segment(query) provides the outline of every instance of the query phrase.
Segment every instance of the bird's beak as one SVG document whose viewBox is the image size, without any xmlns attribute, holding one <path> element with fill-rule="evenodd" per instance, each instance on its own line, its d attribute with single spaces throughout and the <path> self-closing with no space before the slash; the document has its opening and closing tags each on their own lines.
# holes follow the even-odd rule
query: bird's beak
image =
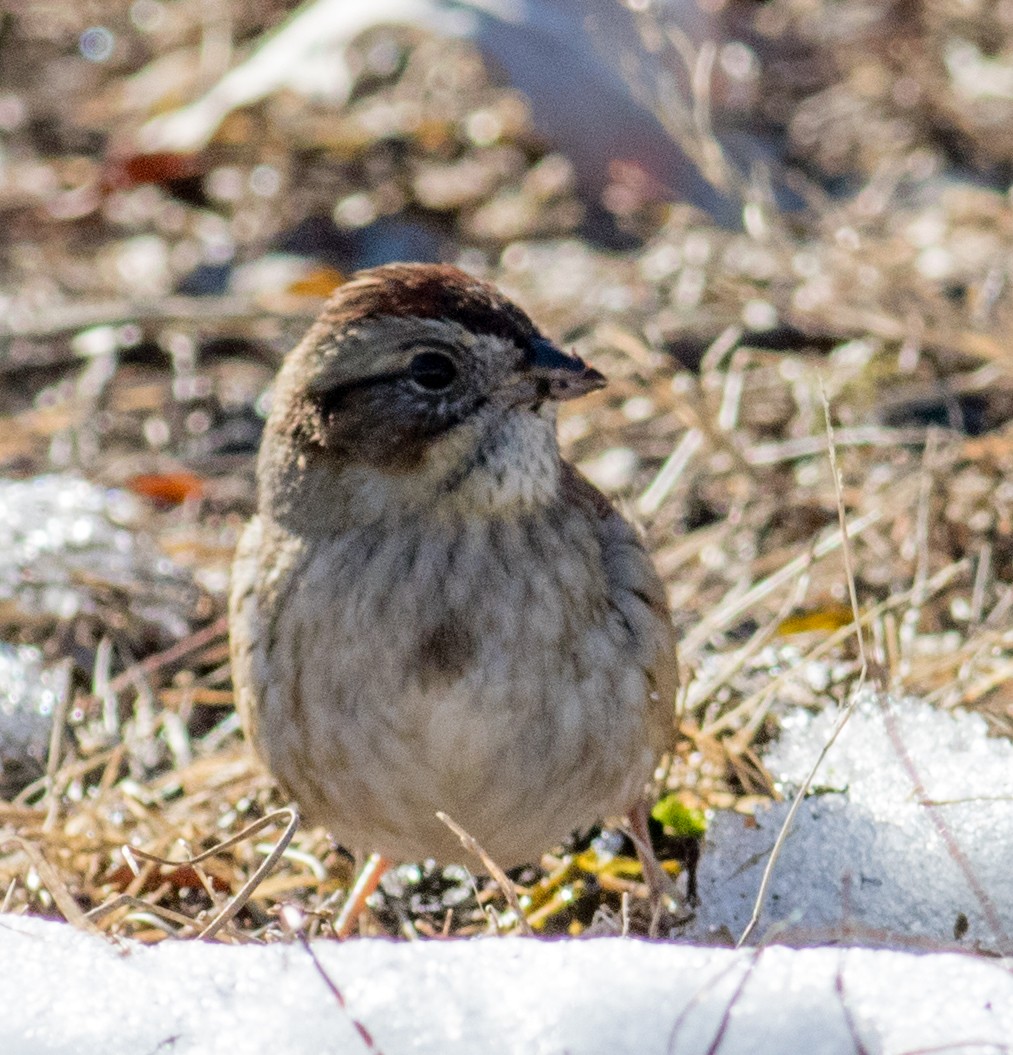
<svg viewBox="0 0 1013 1055">
<path fill-rule="evenodd" d="M 607 382 L 603 374 L 588 365 L 579 357 L 566 354 L 545 338 L 538 338 L 529 345 L 526 365 L 537 386 L 539 398 L 560 401 L 570 400 L 605 386 Z"/>
</svg>

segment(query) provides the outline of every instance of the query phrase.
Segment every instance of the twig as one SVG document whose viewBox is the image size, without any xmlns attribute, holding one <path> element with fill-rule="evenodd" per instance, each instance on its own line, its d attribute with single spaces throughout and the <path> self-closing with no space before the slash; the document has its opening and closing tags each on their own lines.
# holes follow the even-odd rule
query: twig
<svg viewBox="0 0 1013 1055">
<path fill-rule="evenodd" d="M 697 707 L 712 696 L 714 692 L 729 681 L 742 668 L 744 664 L 773 638 L 784 620 L 793 609 L 802 603 L 810 583 L 809 576 L 803 573 L 798 577 L 794 589 L 788 594 L 777 612 L 768 622 L 758 628 L 743 647 L 733 652 L 715 676 L 698 688 L 695 682 L 687 687 L 686 702 L 685 706 L 690 709 Z"/>
<path fill-rule="evenodd" d="M 132 664 L 105 685 L 105 694 L 115 694 L 139 682 L 157 671 L 173 664 L 190 654 L 210 644 L 228 632 L 228 616 L 222 616 L 213 623 L 204 627 L 159 653 L 155 653 L 136 663 Z M 84 708 L 102 700 L 94 693 L 78 700 L 78 705 Z"/>
<path fill-rule="evenodd" d="M 52 723 L 48 748 L 46 776 L 47 812 L 43 825 L 43 831 L 51 830 L 55 824 L 59 814 L 60 804 L 60 797 L 56 792 L 56 779 L 60 765 L 60 759 L 70 700 L 70 672 L 71 660 L 68 656 L 60 664 L 63 684 L 52 717 Z"/>
<path fill-rule="evenodd" d="M 1001 953 L 1006 954 L 1010 951 L 1010 942 L 994 902 L 970 865 L 950 827 L 928 797 L 919 772 L 904 742 L 895 718 L 887 706 L 883 706 L 884 723 L 894 751 L 910 779 L 918 802 L 926 808 L 930 819 L 951 858 L 958 867 L 979 905 Z"/>
<path fill-rule="evenodd" d="M 533 936 L 533 932 L 523 912 L 514 886 L 505 873 L 481 846 L 473 836 L 443 811 L 437 811 L 436 816 L 443 823 L 459 838 L 463 847 L 481 860 L 488 873 L 499 886 L 511 909 L 516 916 L 520 931 L 527 936 Z"/>
<path fill-rule="evenodd" d="M 0 325 L 0 340 L 13 337 L 30 338 L 49 338 L 101 325 L 117 326 L 127 323 L 193 322 L 225 329 L 231 324 L 264 321 L 277 322 L 278 318 L 290 318 L 293 322 L 310 321 L 316 313 L 319 304 L 309 302 L 288 313 L 254 304 L 248 299 L 229 295 L 224 297 L 208 296 L 173 296 L 154 301 L 111 300 L 63 305 L 47 305 L 45 313 L 28 318 L 12 326 L 9 321 Z"/>
<path fill-rule="evenodd" d="M 846 514 L 844 505 L 842 479 L 837 460 L 834 433 L 829 402 L 821 377 L 820 390 L 825 415 L 828 453 L 833 477 L 840 532 L 842 543 L 842 554 L 861 665 L 861 670 L 857 686 L 853 694 L 853 698 L 861 689 L 869 668 L 857 594 Z"/>
<path fill-rule="evenodd" d="M 837 431 L 834 442 L 838 449 L 849 447 L 882 447 L 893 448 L 906 445 L 919 445 L 926 442 L 926 430 L 919 428 L 888 428 L 880 426 L 861 426 Z M 769 466 L 813 456 L 821 452 L 825 446 L 825 438 L 817 435 L 795 437 L 781 442 L 757 444 L 745 450 L 745 458 L 750 465 L 756 467 Z"/>
<path fill-rule="evenodd" d="M 987 585 L 992 571 L 992 544 L 987 540 L 982 543 L 978 556 L 976 571 L 973 583 L 970 605 L 969 627 L 976 627 L 982 622 Z"/>
<path fill-rule="evenodd" d="M 43 884 L 49 892 L 58 908 L 68 922 L 81 929 L 97 934 L 103 934 L 81 909 L 55 869 L 44 856 L 39 848 L 26 839 L 16 836 L 12 839 L 23 851 L 31 862 Z"/>
<path fill-rule="evenodd" d="M 648 517 L 656 513 L 694 456 L 703 444 L 704 434 L 700 428 L 691 428 L 683 435 L 661 467 L 653 480 L 637 500 L 636 509 L 639 515 Z"/>
<path fill-rule="evenodd" d="M 835 991 L 839 1000 L 846 1027 L 850 1035 L 855 1055 L 870 1055 L 869 1050 L 860 1037 L 858 1025 L 846 999 L 845 987 L 843 973 L 843 957 L 847 955 L 847 948 L 839 952 L 838 961 L 835 973 Z"/>
<path fill-rule="evenodd" d="M 721 604 L 684 637 L 681 651 L 684 656 L 693 655 L 711 635 L 722 629 L 762 599 L 798 575 L 813 563 L 839 548 L 845 537 L 854 538 L 884 518 L 884 511 L 877 507 L 845 524 L 846 532 L 837 531 L 820 541 L 810 550 L 791 561 L 744 593 Z"/>
<path fill-rule="evenodd" d="M 842 485 L 836 457 L 830 408 L 822 382 L 820 384 L 826 422 L 828 450 L 835 487 L 843 557 L 853 615 L 853 626 L 857 638 L 861 663 L 859 678 L 847 704 L 842 709 L 831 733 L 814 764 L 796 793 L 776 839 L 765 867 L 750 919 L 736 944 L 737 948 L 742 946 L 758 924 L 775 866 L 802 802 L 826 756 L 851 716 L 865 681 L 868 669 L 862 626 L 852 565 L 846 515 L 844 508 Z"/>
<path fill-rule="evenodd" d="M 377 1055 L 382 1055 L 371 1032 L 359 1018 L 352 1014 L 342 990 L 326 970 L 314 950 L 305 932 L 300 913 L 294 906 L 286 906 L 282 911 L 279 918 L 284 928 L 296 938 L 313 963 L 314 968 L 342 1011 L 349 1020 L 368 1051 Z"/>
<path fill-rule="evenodd" d="M 703 735 L 715 736 L 734 725 L 741 715 L 761 713 L 761 718 L 751 717 L 747 725 L 758 725 L 769 701 L 780 686 L 796 675 L 798 668 L 829 653 L 854 632 L 854 623 L 849 623 L 822 641 L 802 657 L 796 667 L 782 671 L 770 682 L 737 705 L 734 709 L 719 717 L 712 723 L 701 730 Z M 949 585 L 958 575 L 967 570 L 969 562 L 967 558 L 963 558 L 938 571 L 927 583 L 927 596 L 931 596 Z M 866 627 L 885 613 L 908 602 L 911 595 L 910 590 L 890 597 L 863 613 L 859 625 Z"/>
<path fill-rule="evenodd" d="M 783 822 L 768 859 L 755 900 L 751 917 L 736 944 L 736 948 L 740 948 L 748 939 L 758 923 L 773 874 L 774 867 L 789 834 L 800 806 L 811 786 L 817 772 L 831 748 L 853 712 L 854 698 L 841 711 L 830 735 L 794 797 L 788 812 Z"/>
<path fill-rule="evenodd" d="M 234 897 L 208 925 L 197 935 L 201 939 L 211 939 L 233 918 L 239 913 L 263 878 L 272 870 L 287 848 L 299 824 L 299 818 L 296 809 L 290 806 L 277 810 L 254 822 L 235 835 L 198 855 L 183 861 L 172 861 L 133 847 L 124 847 L 124 856 L 131 855 L 169 867 L 178 867 L 182 865 L 195 865 L 209 858 L 220 854 L 284 817 L 288 818 L 285 829 L 274 848 Z"/>
<path fill-rule="evenodd" d="M 705 997 L 723 980 L 739 967 L 739 959 L 733 957 L 727 965 L 717 970 L 714 975 L 705 981 L 685 1004 L 674 1021 L 668 1037 L 667 1050 L 670 1054 L 675 1052 L 675 1044 L 679 1034 L 694 1010 L 701 1005 Z M 754 970 L 762 954 L 763 949 L 756 949 L 750 953 L 748 962 L 745 966 L 742 977 L 737 981 L 732 1003 L 740 995 L 745 982 Z M 727 1010 L 723 1016 L 723 1020 L 727 1018 Z"/>
<path fill-rule="evenodd" d="M 928 577 L 929 555 L 929 513 L 939 432 L 930 429 L 923 454 L 915 528 L 916 564 L 912 588 L 912 604 L 902 619 L 900 639 L 902 654 L 902 669 L 905 674 L 910 666 L 911 648 L 921 616 L 921 612 L 924 602 L 924 585 Z"/>
<path fill-rule="evenodd" d="M 89 911 L 86 915 L 87 920 L 95 922 L 123 907 L 133 907 L 178 925 L 182 928 L 194 928 L 194 919 L 170 909 L 127 893 L 123 893 Z"/>
</svg>

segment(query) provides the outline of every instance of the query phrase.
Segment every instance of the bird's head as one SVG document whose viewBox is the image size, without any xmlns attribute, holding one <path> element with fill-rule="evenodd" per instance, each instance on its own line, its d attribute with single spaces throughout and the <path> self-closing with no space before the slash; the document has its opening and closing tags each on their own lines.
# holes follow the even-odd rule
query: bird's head
<svg viewBox="0 0 1013 1055">
<path fill-rule="evenodd" d="M 525 313 L 493 287 L 449 265 L 394 264 L 362 272 L 337 290 L 302 342 L 287 358 L 277 383 L 261 459 L 262 484 L 282 469 L 341 476 L 350 481 L 373 480 L 375 489 L 399 492 L 405 499 L 459 492 L 466 501 L 535 500 L 541 486 L 553 486 L 558 466 L 554 405 L 601 387 L 606 379 L 576 356 L 564 353 L 541 333 Z"/>
</svg>

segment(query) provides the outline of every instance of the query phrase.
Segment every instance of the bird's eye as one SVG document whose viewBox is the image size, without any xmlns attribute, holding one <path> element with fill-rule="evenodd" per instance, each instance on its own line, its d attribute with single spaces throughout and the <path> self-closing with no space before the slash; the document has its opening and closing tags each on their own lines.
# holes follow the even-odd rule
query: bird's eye
<svg viewBox="0 0 1013 1055">
<path fill-rule="evenodd" d="M 409 374 L 412 381 L 420 387 L 429 392 L 439 392 L 448 389 L 458 376 L 457 366 L 449 356 L 438 352 L 427 351 L 417 354 L 412 360 L 409 366 Z"/>
</svg>

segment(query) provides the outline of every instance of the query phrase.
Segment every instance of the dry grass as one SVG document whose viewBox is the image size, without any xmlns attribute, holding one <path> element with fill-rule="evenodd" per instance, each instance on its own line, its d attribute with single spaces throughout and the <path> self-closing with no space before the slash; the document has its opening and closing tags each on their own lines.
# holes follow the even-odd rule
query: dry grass
<svg viewBox="0 0 1013 1055">
<path fill-rule="evenodd" d="M 757 755 L 787 709 L 846 702 L 862 674 L 837 511 L 846 521 L 855 598 L 874 676 L 893 691 L 982 712 L 998 737 L 1013 731 L 1013 361 L 1006 343 L 1013 307 L 1008 271 L 1013 225 L 1008 197 L 986 181 L 1010 150 L 980 105 L 966 106 L 944 60 L 954 42 L 990 31 L 998 63 L 1013 35 L 988 12 L 935 3 L 907 22 L 888 5 L 771 3 L 729 9 L 760 70 L 751 96 L 732 95 L 715 54 L 676 40 L 698 94 L 676 133 L 719 165 L 711 129 L 734 102 L 747 119 L 772 123 L 807 180 L 808 209 L 788 213 L 754 180 L 742 230 L 724 230 L 689 208 L 646 201 L 619 219 L 641 242 L 622 255 L 575 236 L 584 204 L 571 183 L 497 232 L 481 227 L 483 204 L 521 184 L 545 157 L 515 96 L 492 85 L 471 49 L 456 44 L 458 82 L 422 97 L 423 119 L 398 141 L 365 135 L 364 114 L 418 94 L 442 49 L 395 34 L 404 56 L 395 76 L 368 78 L 336 125 L 307 107 L 286 143 L 267 103 L 195 161 L 197 185 L 218 171 L 276 166 L 284 207 L 245 198 L 211 201 L 169 177 L 124 186 L 79 219 L 7 183 L 0 196 L 10 222 L 2 243 L 8 311 L 1 455 L 7 476 L 70 467 L 94 480 L 157 495 L 139 476 L 177 482 L 181 506 L 150 500 L 142 529 L 200 580 L 195 593 L 168 603 L 192 628 L 181 644 L 123 618 L 124 599 L 100 580 L 81 585 L 101 602 L 68 625 L 9 605 L 1 611 L 5 639 L 39 643 L 53 660 L 70 657 L 69 726 L 54 737 L 46 777 L 0 808 L 0 885 L 5 910 L 49 915 L 146 942 L 216 930 L 219 941 L 262 941 L 282 936 L 281 906 L 298 905 L 307 934 L 326 933 L 353 875 L 352 861 L 321 832 L 300 829 L 288 840 L 276 790 L 251 764 L 231 713 L 221 593 L 232 541 L 251 504 L 256 401 L 279 356 L 313 312 L 328 273 L 291 277 L 253 295 L 230 289 L 217 298 L 151 293 L 140 302 L 122 263 L 141 236 L 162 242 L 169 262 L 166 293 L 191 266 L 202 225 L 230 224 L 242 259 L 255 262 L 276 234 L 359 193 L 402 224 L 436 223 L 451 242 L 475 245 L 466 262 L 512 291 L 548 329 L 588 355 L 612 383 L 565 414 L 560 431 L 568 454 L 644 526 L 682 635 L 679 719 L 685 737 L 665 781 L 689 807 L 745 809 L 774 791 Z M 588 853 L 548 858 L 518 879 L 523 910 L 534 930 L 582 932 L 598 910 L 622 911 L 633 931 L 647 929 L 645 890 L 636 872 Z M 398 874 L 366 931 L 414 936 L 465 935 L 517 925 L 495 884 L 423 868 Z M 105 163 L 62 127 L 55 148 L 24 127 L 12 133 L 21 151 L 13 165 L 48 165 L 60 180 L 100 187 Z M 105 70 L 76 121 L 96 131 L 125 119 L 122 69 Z M 468 160 L 478 190 L 432 209 L 413 192 Z M 64 32 L 38 16 L 20 26 L 43 66 L 65 52 Z M 500 114 L 504 133 L 495 151 L 467 140 L 467 115 L 478 108 Z M 99 323 L 121 328 L 104 356 L 81 357 L 78 333 Z M 223 916 L 276 847 L 282 855 L 232 919 Z M 841 485 L 839 500 L 823 427 L 823 389 L 831 407 Z M 950 163 L 955 135 L 985 179 L 971 184 Z M 918 55 L 899 90 L 893 47 Z M 845 171 L 855 186 L 832 197 L 816 185 Z M 31 99 L 34 85 L 26 71 L 7 90 Z"/>
</svg>

